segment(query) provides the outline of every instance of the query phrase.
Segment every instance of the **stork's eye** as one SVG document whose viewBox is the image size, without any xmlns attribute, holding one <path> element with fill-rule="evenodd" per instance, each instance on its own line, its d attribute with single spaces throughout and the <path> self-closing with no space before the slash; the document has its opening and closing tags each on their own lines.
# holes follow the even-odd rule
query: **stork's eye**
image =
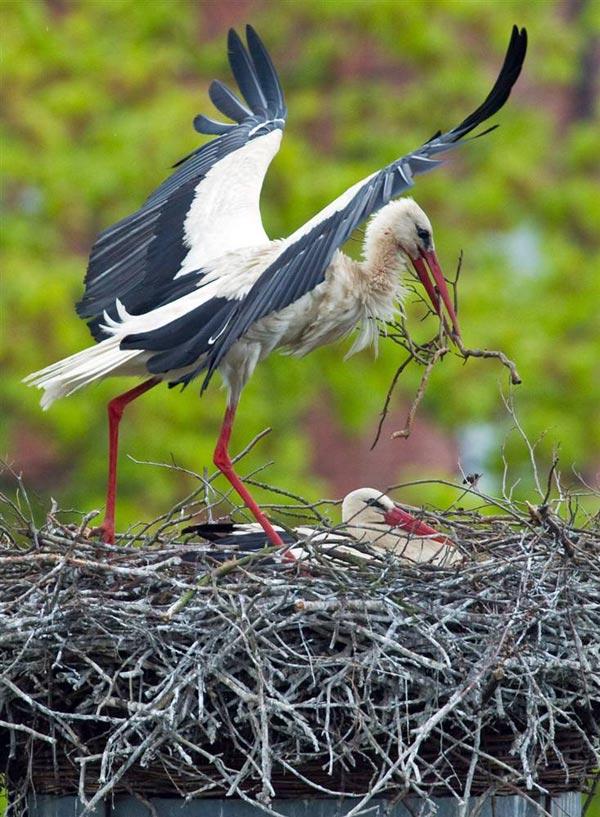
<svg viewBox="0 0 600 817">
<path fill-rule="evenodd" d="M 377 499 L 370 499 L 366 501 L 366 505 L 369 506 L 373 507 L 384 512 L 386 511 L 386 509 L 384 505 Z"/>
<path fill-rule="evenodd" d="M 428 244 L 431 238 L 430 231 L 425 228 L 417 227 L 417 234 L 419 238 L 424 244 Z"/>
</svg>

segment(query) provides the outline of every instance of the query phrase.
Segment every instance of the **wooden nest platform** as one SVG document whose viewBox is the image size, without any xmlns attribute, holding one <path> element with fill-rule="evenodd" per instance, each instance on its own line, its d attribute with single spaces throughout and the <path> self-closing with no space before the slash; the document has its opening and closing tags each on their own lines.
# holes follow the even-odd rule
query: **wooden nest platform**
<svg viewBox="0 0 600 817">
<path fill-rule="evenodd" d="M 192 563 L 180 557 L 195 546 L 182 540 L 177 514 L 111 548 L 89 538 L 84 525 L 60 524 L 55 511 L 37 528 L 19 502 L 7 502 L 0 552 L 0 759 L 9 783 L 15 816 L 28 793 L 76 795 L 90 807 L 121 792 L 141 797 L 240 798 L 274 815 L 273 798 L 345 797 L 350 814 L 361 813 L 372 798 L 413 799 L 520 792 L 539 803 L 548 795 L 583 789 L 592 769 L 600 766 L 600 529 L 591 519 L 579 530 L 543 506 L 532 512 L 500 502 L 493 516 L 459 510 L 429 519 L 449 531 L 466 556 L 456 569 L 401 565 L 389 555 L 360 566 L 335 559 L 302 566 L 258 554 L 221 565 L 202 551 Z"/>
</svg>

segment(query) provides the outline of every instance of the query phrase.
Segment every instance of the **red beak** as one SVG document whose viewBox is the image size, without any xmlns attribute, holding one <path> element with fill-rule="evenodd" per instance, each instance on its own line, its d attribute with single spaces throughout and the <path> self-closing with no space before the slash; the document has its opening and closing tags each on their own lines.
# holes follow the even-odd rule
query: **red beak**
<svg viewBox="0 0 600 817">
<path fill-rule="evenodd" d="M 436 313 L 441 317 L 440 298 L 451 320 L 454 333 L 460 338 L 460 329 L 450 294 L 434 250 L 428 251 L 421 251 L 421 256 L 417 259 L 412 259 L 413 266 L 430 299 Z"/>
<path fill-rule="evenodd" d="M 451 540 L 427 524 L 419 520 L 407 512 L 397 506 L 384 514 L 384 521 L 391 527 L 399 528 L 419 537 L 430 537 L 441 543 L 447 544 L 451 544 Z"/>
</svg>

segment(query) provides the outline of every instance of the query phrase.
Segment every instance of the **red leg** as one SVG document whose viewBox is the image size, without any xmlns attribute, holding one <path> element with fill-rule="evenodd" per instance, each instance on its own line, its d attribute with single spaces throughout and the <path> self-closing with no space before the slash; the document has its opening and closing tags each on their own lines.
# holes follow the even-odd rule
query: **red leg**
<svg viewBox="0 0 600 817">
<path fill-rule="evenodd" d="M 117 473 L 119 424 L 123 414 L 124 409 L 128 404 L 159 383 L 161 378 L 152 378 L 111 400 L 108 404 L 109 434 L 109 451 L 108 478 L 105 517 L 102 525 L 95 529 L 94 533 L 101 533 L 106 543 L 114 545 L 115 530 L 116 483 Z"/>
<path fill-rule="evenodd" d="M 214 464 L 224 475 L 242 499 L 257 521 L 262 527 L 269 541 L 276 546 L 283 547 L 284 543 L 267 518 L 256 503 L 235 472 L 229 455 L 228 448 L 233 426 L 237 405 L 227 407 L 214 455 Z M 286 559 L 295 560 L 294 556 L 286 554 Z"/>
</svg>

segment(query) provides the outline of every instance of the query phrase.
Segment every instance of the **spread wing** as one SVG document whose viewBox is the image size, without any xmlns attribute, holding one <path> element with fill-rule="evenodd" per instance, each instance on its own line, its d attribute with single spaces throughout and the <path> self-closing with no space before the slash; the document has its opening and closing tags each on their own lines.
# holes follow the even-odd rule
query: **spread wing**
<svg viewBox="0 0 600 817">
<path fill-rule="evenodd" d="M 96 340 L 104 337 L 101 326 L 105 309 L 110 317 L 117 318 L 116 298 L 132 314 L 140 314 L 159 306 L 167 298 L 175 278 L 200 269 L 211 258 L 228 251 L 268 241 L 260 215 L 259 196 L 268 166 L 278 151 L 287 112 L 279 79 L 267 51 L 253 28 L 246 28 L 247 49 L 233 29 L 228 34 L 228 53 L 231 69 L 244 101 L 240 100 L 227 86 L 217 80 L 209 87 L 209 95 L 216 108 L 235 124 L 218 122 L 202 115 L 195 117 L 194 124 L 196 131 L 218 137 L 193 152 L 176 164 L 174 173 L 155 190 L 140 209 L 101 233 L 92 248 L 85 280 L 85 294 L 77 306 L 78 315 L 86 319 Z"/>
<path fill-rule="evenodd" d="M 505 103 L 520 73 L 526 52 L 527 38 L 525 29 L 518 30 L 514 25 L 504 62 L 495 84 L 484 102 L 458 125 L 448 132 L 438 133 L 415 151 L 395 161 L 352 187 L 290 237 L 280 255 L 262 274 L 244 299 L 237 304 L 233 314 L 228 314 L 226 328 L 219 337 L 219 341 L 210 348 L 201 368 L 207 370 L 203 390 L 207 385 L 215 370 L 236 341 L 241 338 L 252 324 L 269 314 L 281 310 L 312 290 L 324 280 L 326 270 L 334 254 L 349 237 L 358 225 L 395 197 L 413 186 L 415 176 L 437 167 L 442 162 L 434 157 L 457 146 L 465 136 L 498 111 Z M 477 135 L 489 133 L 491 128 Z"/>
<path fill-rule="evenodd" d="M 202 371 L 206 371 L 203 391 L 226 354 L 252 325 L 267 315 L 284 309 L 320 284 L 335 253 L 350 236 L 357 226 L 391 200 L 414 185 L 414 177 L 436 167 L 442 163 L 437 156 L 461 144 L 466 136 L 495 113 L 504 105 L 521 70 L 526 51 L 527 39 L 525 30 L 514 27 L 504 62 L 493 88 L 483 103 L 457 126 L 444 133 L 439 132 L 416 150 L 400 158 L 353 186 L 282 243 L 282 250 L 259 277 L 243 298 L 213 298 L 161 328 L 127 336 L 121 343 L 121 348 L 136 348 L 154 352 L 147 362 L 148 371 L 160 374 L 197 364 L 196 368 L 171 383 L 185 384 Z"/>
</svg>

